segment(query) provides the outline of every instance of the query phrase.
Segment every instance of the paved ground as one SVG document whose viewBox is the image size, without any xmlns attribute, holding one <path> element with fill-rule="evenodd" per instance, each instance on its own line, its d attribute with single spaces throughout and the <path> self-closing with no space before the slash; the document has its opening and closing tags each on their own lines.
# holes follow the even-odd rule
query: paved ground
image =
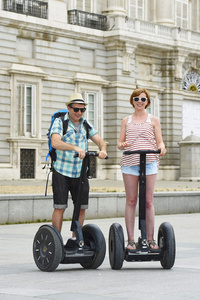
<svg viewBox="0 0 200 300">
<path fill-rule="evenodd" d="M 85 270 L 79 264 L 71 265 L 59 265 L 57 269 L 51 273 L 42 272 L 37 269 L 32 257 L 32 243 L 35 233 L 41 224 L 32 224 L 4 225 L 0 226 L 0 299 L 5 300 L 61 300 L 65 299 L 72 300 L 97 300 L 126 299 L 173 300 L 178 300 L 199 299 L 200 285 L 200 257 L 199 253 L 200 245 L 200 214 L 190 214 L 186 215 L 178 215 L 156 216 L 156 232 L 159 225 L 164 221 L 170 222 L 174 228 L 176 237 L 177 249 L 177 254 L 174 267 L 170 270 L 164 270 L 161 266 L 159 262 L 145 262 L 139 263 L 124 262 L 122 269 L 115 271 L 110 268 L 108 254 L 108 250 L 105 260 L 98 270 Z M 110 225 L 114 222 L 119 222 L 124 228 L 124 218 L 114 219 L 90 220 L 85 223 L 95 223 L 101 228 L 107 241 L 109 229 Z M 69 228 L 71 222 L 64 222 L 63 229 L 63 236 L 65 241 L 70 235 Z"/>
<path fill-rule="evenodd" d="M 20 180 L 18 181 L 0 181 L 0 194 L 44 194 L 46 185 L 46 181 L 26 180 Z M 183 191 L 190 190 L 188 191 L 196 190 L 200 190 L 200 181 L 161 181 L 157 180 L 156 182 L 155 191 Z M 92 179 L 88 182 L 90 182 L 90 191 L 97 192 L 104 192 L 108 191 L 113 192 L 125 192 L 123 181 L 121 180 L 116 181 L 112 180 L 104 180 Z M 48 194 L 52 193 L 51 183 L 49 183 L 48 188 Z"/>
</svg>

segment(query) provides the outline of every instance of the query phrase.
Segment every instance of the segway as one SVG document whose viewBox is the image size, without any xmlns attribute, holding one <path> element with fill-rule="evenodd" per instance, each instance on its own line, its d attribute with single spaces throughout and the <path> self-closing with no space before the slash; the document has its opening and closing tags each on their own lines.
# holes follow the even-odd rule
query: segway
<svg viewBox="0 0 200 300">
<path fill-rule="evenodd" d="M 74 208 L 70 231 L 75 232 L 76 239 L 70 238 L 64 247 L 62 236 L 59 231 L 52 225 L 45 225 L 41 226 L 34 237 L 33 246 L 33 255 L 35 263 L 40 270 L 48 272 L 54 271 L 58 266 L 60 264 L 72 264 L 79 263 L 83 268 L 90 269 L 96 269 L 101 265 L 105 257 L 106 249 L 106 244 L 104 236 L 99 227 L 93 224 L 89 224 L 85 225 L 81 228 L 79 221 L 79 217 L 84 184 L 85 184 L 86 175 L 90 156 L 98 156 L 98 152 L 86 152 L 86 156 L 83 160 L 78 190 L 78 194 L 76 204 Z"/>
<path fill-rule="evenodd" d="M 176 245 L 175 242 L 175 236 L 173 228 L 170 223 L 166 222 L 162 223 L 159 228 L 157 240 L 159 249 L 151 249 L 148 244 L 147 238 L 146 227 L 146 154 L 151 153 L 160 153 L 160 150 L 152 151 L 154 150 L 141 150 L 137 151 L 124 151 L 123 153 L 128 155 L 131 154 L 140 154 L 140 165 L 139 188 L 139 229 L 141 232 L 141 237 L 138 238 L 138 242 L 136 244 L 136 250 L 132 250 L 125 248 L 124 237 L 123 229 L 121 225 L 117 223 L 113 223 L 110 228 L 109 233 L 109 259 L 111 268 L 116 270 L 122 268 L 124 260 L 131 262 L 155 261 L 159 261 L 164 269 L 170 269 L 173 267 L 175 260 Z"/>
</svg>

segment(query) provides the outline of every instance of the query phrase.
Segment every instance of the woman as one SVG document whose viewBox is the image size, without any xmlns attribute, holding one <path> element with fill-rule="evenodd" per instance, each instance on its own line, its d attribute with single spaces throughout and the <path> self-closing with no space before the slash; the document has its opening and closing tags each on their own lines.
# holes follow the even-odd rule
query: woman
<svg viewBox="0 0 200 300">
<path fill-rule="evenodd" d="M 134 108 L 134 113 L 131 115 L 123 119 L 121 125 L 121 130 L 118 145 L 118 150 L 160 150 L 160 156 L 164 155 L 166 152 L 165 146 L 162 139 L 161 128 L 158 118 L 147 113 L 145 109 L 150 105 L 150 97 L 149 92 L 145 89 L 136 89 L 132 94 L 130 98 L 130 103 Z M 121 166 L 126 194 L 126 198 L 125 219 L 128 238 L 128 243 L 127 248 L 133 250 L 137 249 L 134 239 L 134 235 L 135 213 L 138 195 L 139 169 L 140 160 L 139 159 L 139 154 L 134 154 L 130 155 L 122 155 Z M 146 218 L 147 236 L 149 247 L 152 249 L 159 249 L 154 239 L 154 215 L 155 215 L 153 203 L 153 196 L 155 183 L 159 164 L 159 158 L 157 154 L 147 154 L 146 163 Z"/>
</svg>

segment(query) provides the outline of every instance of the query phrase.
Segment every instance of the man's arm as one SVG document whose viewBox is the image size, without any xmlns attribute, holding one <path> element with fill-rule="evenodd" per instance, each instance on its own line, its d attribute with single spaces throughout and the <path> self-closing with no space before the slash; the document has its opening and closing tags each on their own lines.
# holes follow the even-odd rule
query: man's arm
<svg viewBox="0 0 200 300">
<path fill-rule="evenodd" d="M 107 157 L 106 145 L 103 139 L 97 134 L 95 134 L 95 135 L 91 137 L 91 140 L 98 146 L 99 150 L 100 150 L 99 155 L 98 157 L 102 159 L 105 159 L 106 155 Z"/>
<path fill-rule="evenodd" d="M 52 133 L 51 139 L 52 147 L 59 150 L 66 151 L 74 151 L 78 153 L 79 154 L 79 158 L 83 159 L 85 156 L 85 151 L 78 147 L 78 146 L 67 143 L 63 141 L 62 140 L 60 135 L 55 133 L 53 135 Z"/>
</svg>

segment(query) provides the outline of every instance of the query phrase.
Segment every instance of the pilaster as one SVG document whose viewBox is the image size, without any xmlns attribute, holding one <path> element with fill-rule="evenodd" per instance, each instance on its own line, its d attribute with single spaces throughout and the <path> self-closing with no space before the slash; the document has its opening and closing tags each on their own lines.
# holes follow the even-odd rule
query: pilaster
<svg viewBox="0 0 200 300">
<path fill-rule="evenodd" d="M 49 0 L 48 3 L 48 17 L 49 21 L 63 23 L 67 23 L 67 10 L 66 1 L 64 0 Z"/>
</svg>

